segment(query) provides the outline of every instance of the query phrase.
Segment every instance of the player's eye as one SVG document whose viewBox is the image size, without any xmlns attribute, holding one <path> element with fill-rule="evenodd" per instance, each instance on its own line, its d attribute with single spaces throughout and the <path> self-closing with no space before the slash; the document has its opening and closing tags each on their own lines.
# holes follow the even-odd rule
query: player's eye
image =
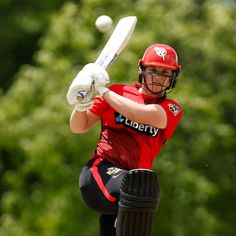
<svg viewBox="0 0 236 236">
<path fill-rule="evenodd" d="M 172 76 L 166 73 L 162 73 L 155 71 L 144 71 L 143 74 L 146 75 L 150 75 L 154 77 L 167 77 L 171 78 Z"/>
</svg>

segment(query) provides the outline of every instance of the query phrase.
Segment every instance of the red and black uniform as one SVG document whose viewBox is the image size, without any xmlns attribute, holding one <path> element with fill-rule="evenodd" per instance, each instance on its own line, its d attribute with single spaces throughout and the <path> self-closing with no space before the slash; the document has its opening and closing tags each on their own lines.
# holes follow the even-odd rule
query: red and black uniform
<svg viewBox="0 0 236 236">
<path fill-rule="evenodd" d="M 115 165 L 120 168 L 128 170 L 136 168 L 143 168 L 152 169 L 153 161 L 160 151 L 163 145 L 172 135 L 182 115 L 181 107 L 174 101 L 169 99 L 159 99 L 149 96 L 141 94 L 138 90 L 141 87 L 138 85 L 113 85 L 109 89 L 122 96 L 141 104 L 158 104 L 163 107 L 167 115 L 167 128 L 163 129 L 159 129 L 145 124 L 140 124 L 130 120 L 119 113 L 110 106 L 107 102 L 100 98 L 96 98 L 93 106 L 90 111 L 101 118 L 102 124 L 102 129 L 95 156 L 108 160 Z"/>
<path fill-rule="evenodd" d="M 104 214 L 116 214 L 119 195 L 120 183 L 125 173 L 129 170 L 139 168 L 152 169 L 153 161 L 158 154 L 165 143 L 172 135 L 182 115 L 182 111 L 180 105 L 173 100 L 144 95 L 139 92 L 140 85 L 135 84 L 133 85 L 111 85 L 109 89 L 122 96 L 141 104 L 158 104 L 163 107 L 167 115 L 167 127 L 164 129 L 159 129 L 146 124 L 141 124 L 128 119 L 114 109 L 103 98 L 96 97 L 92 107 L 88 110 L 101 118 L 101 132 L 99 141 L 97 145 L 96 151 L 93 157 L 82 171 L 80 179 L 80 187 L 85 200 L 90 207 Z M 92 198 L 90 191 L 97 191 Z M 100 206 L 98 198 L 102 197 Z"/>
</svg>

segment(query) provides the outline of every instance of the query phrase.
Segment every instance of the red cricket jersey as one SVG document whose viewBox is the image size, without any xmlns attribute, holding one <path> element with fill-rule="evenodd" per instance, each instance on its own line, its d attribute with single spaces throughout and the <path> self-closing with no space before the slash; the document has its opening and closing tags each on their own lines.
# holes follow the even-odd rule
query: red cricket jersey
<svg viewBox="0 0 236 236">
<path fill-rule="evenodd" d="M 159 129 L 145 124 L 141 124 L 128 119 L 111 107 L 104 99 L 97 97 L 94 100 L 93 106 L 89 110 L 93 113 L 101 118 L 101 133 L 96 152 L 96 156 L 106 159 L 116 165 L 117 167 L 128 170 L 138 168 L 143 168 L 152 169 L 153 161 L 154 159 L 160 151 L 165 142 L 171 137 L 176 127 L 182 116 L 182 110 L 179 104 L 172 100 L 168 99 L 158 99 L 151 96 L 144 95 L 139 92 L 140 85 L 135 84 L 133 85 L 113 85 L 109 87 L 109 89 L 122 96 L 141 104 L 158 104 L 163 107 L 166 112 L 168 121 L 166 129 Z"/>
</svg>

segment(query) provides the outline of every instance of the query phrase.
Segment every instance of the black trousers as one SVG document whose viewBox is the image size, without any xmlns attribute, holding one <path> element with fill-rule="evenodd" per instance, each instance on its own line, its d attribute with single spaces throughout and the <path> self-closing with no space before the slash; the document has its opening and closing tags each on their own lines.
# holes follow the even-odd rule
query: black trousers
<svg viewBox="0 0 236 236">
<path fill-rule="evenodd" d="M 95 158 L 90 160 L 82 170 L 80 176 L 79 181 L 79 185 L 83 199 L 88 206 L 95 211 L 100 213 L 100 236 L 114 236 L 116 235 L 114 226 L 118 211 L 118 206 L 121 183 L 123 178 L 127 171 L 122 169 L 118 168 L 111 163 L 107 161 L 100 158 Z"/>
<path fill-rule="evenodd" d="M 117 215 L 107 215 L 101 214 L 99 221 L 100 225 L 100 236 L 116 236 L 115 220 L 116 220 Z"/>
</svg>

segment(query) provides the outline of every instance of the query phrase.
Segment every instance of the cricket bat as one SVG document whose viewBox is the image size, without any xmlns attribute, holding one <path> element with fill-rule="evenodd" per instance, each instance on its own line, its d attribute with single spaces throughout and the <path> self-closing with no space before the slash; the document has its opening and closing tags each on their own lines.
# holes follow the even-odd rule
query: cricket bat
<svg viewBox="0 0 236 236">
<path fill-rule="evenodd" d="M 106 69 L 116 60 L 118 56 L 126 46 L 128 43 L 132 35 L 136 25 L 137 20 L 137 16 L 126 16 L 128 17 L 121 18 L 117 24 L 112 34 L 101 52 L 95 62 L 95 64 L 96 64 Z M 87 94 L 84 92 L 79 92 L 77 99 L 81 101 L 85 96 Z"/>
</svg>

